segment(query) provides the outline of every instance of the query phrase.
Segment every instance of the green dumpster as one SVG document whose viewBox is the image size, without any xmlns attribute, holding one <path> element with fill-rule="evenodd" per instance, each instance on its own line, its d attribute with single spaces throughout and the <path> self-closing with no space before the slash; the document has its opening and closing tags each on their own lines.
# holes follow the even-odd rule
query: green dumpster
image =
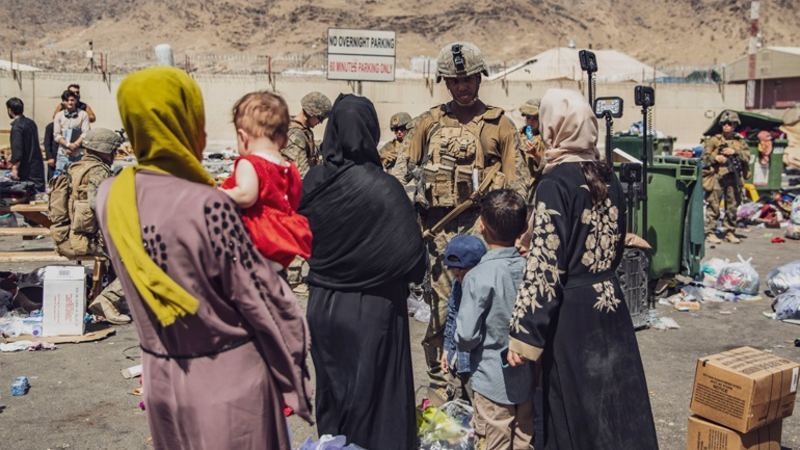
<svg viewBox="0 0 800 450">
<path fill-rule="evenodd" d="M 773 148 L 768 165 L 761 165 L 759 161 L 758 142 L 749 140 L 747 141 L 751 155 L 750 168 L 750 177 L 747 182 L 753 183 L 756 188 L 759 192 L 769 192 L 781 190 L 782 176 L 784 168 L 783 157 L 785 149 L 788 145 L 788 140 L 773 140 Z"/>
<path fill-rule="evenodd" d="M 642 139 L 641 135 L 619 134 L 612 135 L 612 148 L 617 148 L 634 157 L 641 160 Z M 660 138 L 656 138 L 654 147 L 652 136 L 648 136 L 648 143 L 653 155 L 671 155 L 676 138 L 672 137 Z"/>
<path fill-rule="evenodd" d="M 701 171 L 699 160 L 660 155 L 653 157 L 653 163 L 648 166 L 648 228 L 645 237 L 652 247 L 650 266 L 650 280 L 682 273 L 695 276 L 699 271 L 699 263 L 704 253 L 704 237 L 702 233 L 702 221 L 703 213 L 702 190 L 698 188 Z M 636 222 L 637 232 L 641 235 L 642 215 L 640 209 Z M 700 223 L 700 232 L 696 231 Z"/>
</svg>

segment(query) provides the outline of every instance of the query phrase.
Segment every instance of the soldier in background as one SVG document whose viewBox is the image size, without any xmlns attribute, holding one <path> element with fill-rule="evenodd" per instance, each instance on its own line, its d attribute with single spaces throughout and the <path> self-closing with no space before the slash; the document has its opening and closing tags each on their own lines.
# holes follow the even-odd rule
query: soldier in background
<svg viewBox="0 0 800 450">
<path fill-rule="evenodd" d="M 527 199 L 529 204 L 532 204 L 533 184 L 543 168 L 545 145 L 541 136 L 539 120 L 539 113 L 540 99 L 530 99 L 520 106 L 519 110 L 525 121 L 525 125 L 521 127 L 519 132 L 520 138 L 520 162 L 524 162 L 525 169 L 522 172 L 526 175 L 522 181 L 526 188 L 528 195 Z"/>
<path fill-rule="evenodd" d="M 723 132 L 706 140 L 702 158 L 704 166 L 703 173 L 703 187 L 706 193 L 707 205 L 705 223 L 706 241 L 711 244 L 718 244 L 722 242 L 716 235 L 716 225 L 720 212 L 720 201 L 724 199 L 725 203 L 725 212 L 723 218 L 724 237 L 727 242 L 738 244 L 740 240 L 735 234 L 736 226 L 737 210 L 742 198 L 742 189 L 749 172 L 750 153 L 747 144 L 735 131 L 741 122 L 737 113 L 733 111 L 725 111 L 720 115 L 719 123 Z"/>
<path fill-rule="evenodd" d="M 316 146 L 312 129 L 323 122 L 329 114 L 332 106 L 330 99 L 320 92 L 310 92 L 301 99 L 301 112 L 294 117 L 290 123 L 288 133 L 288 141 L 286 146 L 281 152 L 285 158 L 295 163 L 301 176 L 304 177 L 310 168 L 322 162 L 320 153 Z"/>
<path fill-rule="evenodd" d="M 67 172 L 55 178 L 51 185 L 48 213 L 53 223 L 50 229 L 58 251 L 62 255 L 70 257 L 87 255 L 106 256 L 106 250 L 96 213 L 96 197 L 100 184 L 112 175 L 111 168 L 116 152 L 123 141 L 122 137 L 112 130 L 97 128 L 88 131 L 84 136 L 82 147 L 84 151 L 82 158 L 70 166 Z M 132 320 L 120 310 L 126 307 L 121 283 L 115 278 L 89 305 L 88 310 L 114 324 L 125 324 Z"/>
<path fill-rule="evenodd" d="M 401 151 L 401 147 L 411 127 L 412 118 L 407 112 L 401 112 L 393 115 L 390 120 L 390 128 L 396 138 L 386 143 L 379 151 L 381 161 L 386 171 L 390 171 L 395 165 L 398 155 Z"/>
<path fill-rule="evenodd" d="M 430 322 L 423 342 L 431 388 L 438 397 L 448 397 L 445 378 L 440 363 L 448 298 L 453 280 L 443 264 L 444 249 L 449 240 L 457 234 L 477 234 L 476 225 L 479 214 L 478 206 L 473 206 L 448 221 L 439 232 L 431 233 L 431 228 L 476 192 L 481 184 L 489 183 L 487 190 L 511 186 L 519 189 L 519 169 L 517 165 L 518 140 L 516 127 L 501 108 L 486 105 L 478 97 L 482 76 L 488 73 L 481 51 L 473 44 L 464 42 L 449 44 L 441 50 L 437 63 L 437 82 L 444 79 L 452 100 L 429 110 L 419 117 L 392 173 L 406 184 L 418 186 L 410 195 L 417 205 L 423 230 L 428 232 L 427 245 L 431 267 L 429 272 L 430 288 L 425 290 L 425 299 L 432 311 Z"/>
</svg>

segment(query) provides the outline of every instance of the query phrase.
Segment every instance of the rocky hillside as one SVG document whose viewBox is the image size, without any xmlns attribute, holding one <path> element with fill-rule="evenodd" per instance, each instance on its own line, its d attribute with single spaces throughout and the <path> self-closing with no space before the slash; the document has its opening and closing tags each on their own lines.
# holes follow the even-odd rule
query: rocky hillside
<svg viewBox="0 0 800 450">
<path fill-rule="evenodd" d="M 499 0 L 484 2 L 461 0 L 405 0 L 385 3 L 374 0 L 319 0 L 311 2 L 284 0 L 218 0 L 0 0 L 0 47 L 5 50 L 0 58 L 7 59 L 11 49 L 19 61 L 54 69 L 80 69 L 87 65 L 83 53 L 92 39 L 96 53 L 109 52 L 111 65 L 135 67 L 148 57 L 153 45 L 167 41 L 174 46 L 180 62 L 186 53 L 202 64 L 215 59 L 210 55 L 233 55 L 215 67 L 223 71 L 240 63 L 263 67 L 264 61 L 254 55 L 271 55 L 288 66 L 313 65 L 325 51 L 324 36 L 328 27 L 373 28 L 395 30 L 398 34 L 398 66 L 409 66 L 411 56 L 435 54 L 442 45 L 456 39 L 469 39 L 483 48 L 491 62 L 512 62 L 573 40 L 579 47 L 616 48 L 655 65 L 701 65 L 728 62 L 747 52 L 749 0 L 657 0 L 650 2 L 631 0 Z M 800 45 L 800 9 L 793 0 L 762 0 L 762 24 L 765 45 Z"/>
</svg>

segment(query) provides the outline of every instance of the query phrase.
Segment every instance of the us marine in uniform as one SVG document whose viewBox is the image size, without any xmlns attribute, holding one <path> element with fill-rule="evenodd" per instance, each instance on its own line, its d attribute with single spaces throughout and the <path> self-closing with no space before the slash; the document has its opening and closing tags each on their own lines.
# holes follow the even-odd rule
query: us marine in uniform
<svg viewBox="0 0 800 450">
<path fill-rule="evenodd" d="M 321 156 L 319 150 L 316 146 L 312 129 L 323 122 L 331 111 L 331 101 L 324 94 L 317 92 L 310 92 L 301 99 L 301 112 L 292 119 L 289 126 L 287 146 L 280 152 L 287 159 L 295 163 L 301 176 L 305 176 L 310 168 L 321 163 Z"/>
<path fill-rule="evenodd" d="M 112 175 L 111 168 L 117 150 L 123 141 L 120 135 L 111 130 L 100 128 L 88 130 L 81 145 L 85 151 L 81 159 L 70 166 L 66 173 L 52 180 L 48 211 L 52 224 L 50 230 L 59 253 L 69 257 L 90 255 L 106 256 L 106 250 L 96 213 L 96 197 L 100 184 Z M 89 311 L 115 324 L 123 324 L 131 321 L 129 316 L 120 311 L 126 307 L 121 283 L 115 278 L 89 305 Z"/>
<path fill-rule="evenodd" d="M 724 231 L 724 239 L 731 243 L 740 243 L 739 238 L 735 236 L 737 211 L 741 199 L 744 184 L 749 172 L 750 153 L 746 143 L 735 131 L 737 126 L 741 124 L 738 114 L 733 111 L 725 111 L 720 115 L 719 122 L 722 132 L 706 140 L 702 160 L 704 165 L 703 174 L 703 185 L 706 195 L 707 206 L 705 221 L 705 231 L 707 242 L 718 245 L 721 241 L 716 234 L 717 220 L 720 214 L 720 203 L 723 199 L 725 203 L 725 211 L 722 220 Z M 734 169 L 737 165 L 740 171 L 737 184 L 737 179 Z"/>
<path fill-rule="evenodd" d="M 443 328 L 446 316 L 447 303 L 453 279 L 442 263 L 446 243 L 457 234 L 477 234 L 476 223 L 479 216 L 478 208 L 474 205 L 450 220 L 439 231 L 431 232 L 431 228 L 457 207 L 475 194 L 481 184 L 487 185 L 486 191 L 497 188 L 512 187 L 523 193 L 517 164 L 518 140 L 516 127 L 501 108 L 485 105 L 478 96 L 482 75 L 489 75 L 481 51 L 474 44 L 463 42 L 448 45 L 441 50 L 437 63 L 437 82 L 444 80 L 453 100 L 431 109 L 418 118 L 404 155 L 399 155 L 393 174 L 403 181 L 417 184 L 414 199 L 420 211 L 421 223 L 428 236 L 427 245 L 431 264 L 429 277 L 430 289 L 426 289 L 425 299 L 431 306 L 432 312 L 430 322 L 423 343 L 431 386 L 440 397 L 448 394 L 443 391 L 447 383 L 439 363 L 443 342 Z"/>
<path fill-rule="evenodd" d="M 536 178 L 541 172 L 544 162 L 544 157 L 545 145 L 542 139 L 539 120 L 539 113 L 540 99 L 529 99 L 518 109 L 525 120 L 525 125 L 519 129 L 520 143 L 520 155 L 525 167 L 523 173 L 527 175 L 523 181 L 528 192 L 528 203 L 532 204 L 533 183 Z"/>
<path fill-rule="evenodd" d="M 412 127 L 412 119 L 409 113 L 401 112 L 393 115 L 390 120 L 390 129 L 394 134 L 395 138 L 383 145 L 379 151 L 380 158 L 385 170 L 390 171 L 395 165 L 399 153 L 402 153 L 402 147 L 406 141 L 405 139 L 409 131 Z"/>
</svg>

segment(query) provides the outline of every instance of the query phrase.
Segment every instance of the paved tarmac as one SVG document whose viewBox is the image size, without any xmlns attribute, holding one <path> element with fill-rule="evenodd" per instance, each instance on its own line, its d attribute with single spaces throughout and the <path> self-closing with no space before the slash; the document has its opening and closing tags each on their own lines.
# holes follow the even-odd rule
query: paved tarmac
<svg viewBox="0 0 800 450">
<path fill-rule="evenodd" d="M 126 380 L 120 375 L 120 370 L 138 363 L 136 334 L 133 326 L 120 326 L 114 336 L 96 343 L 61 345 L 52 352 L 0 353 L 0 449 L 34 450 L 53 449 L 151 449 L 145 414 L 137 405 L 140 398 L 130 394 L 139 384 L 138 379 Z M 678 312 L 658 305 L 657 314 L 674 318 L 682 328 L 661 332 L 650 328 L 636 333 L 644 361 L 661 450 L 686 449 L 686 427 L 695 363 L 698 357 L 745 345 L 757 347 L 800 362 L 800 348 L 794 347 L 793 340 L 800 337 L 800 326 L 773 321 L 762 316 L 762 312 L 770 309 L 770 298 L 758 302 L 705 304 L 697 313 Z M 762 277 L 762 290 L 766 274 L 775 266 L 800 258 L 800 242 L 770 244 L 771 234 L 778 235 L 777 231 L 753 229 L 744 243 L 736 246 L 727 244 L 708 250 L 709 256 L 736 258 L 737 253 L 750 258 Z M 414 370 L 417 386 L 425 384 L 424 360 L 420 343 L 426 325 L 412 320 L 411 329 Z M 800 449 L 800 410 L 784 421 L 782 445 L 788 449 Z M 28 375 L 32 386 L 27 396 L 11 397 L 8 389 L 15 376 Z M 314 429 L 293 418 L 290 423 L 296 445 L 315 433 Z M 29 270 L 37 266 L 30 264 L 0 264 L 0 270 Z M 15 238 L 0 238 L 0 249 L 9 247 Z M 25 246 L 46 246 L 44 241 L 28 241 Z"/>
</svg>

